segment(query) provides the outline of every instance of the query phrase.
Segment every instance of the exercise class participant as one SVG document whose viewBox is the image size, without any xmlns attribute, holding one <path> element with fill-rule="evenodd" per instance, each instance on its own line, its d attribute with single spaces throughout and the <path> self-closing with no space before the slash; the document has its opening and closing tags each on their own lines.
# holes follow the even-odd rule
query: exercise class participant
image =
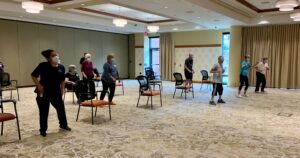
<svg viewBox="0 0 300 158">
<path fill-rule="evenodd" d="M 73 90 L 73 88 L 75 84 L 78 80 L 80 80 L 78 73 L 76 71 L 76 66 L 74 65 L 69 65 L 69 69 L 67 73 L 65 75 L 65 88 L 68 90 Z"/>
<path fill-rule="evenodd" d="M 226 71 L 223 68 L 223 64 L 224 60 L 223 56 L 219 56 L 218 59 L 218 63 L 214 64 L 213 68 L 211 69 L 210 73 L 213 73 L 213 77 L 212 81 L 213 85 L 213 90 L 210 102 L 208 103 L 212 105 L 216 105 L 216 103 L 214 101 L 214 96 L 218 96 L 216 95 L 219 94 L 219 98 L 217 102 L 218 103 L 224 103 L 226 102 L 222 99 L 223 89 L 222 83 L 223 79 L 223 73 Z"/>
<path fill-rule="evenodd" d="M 189 53 L 189 56 L 190 57 L 186 58 L 184 66 L 184 72 L 186 80 L 185 86 L 186 85 L 190 85 L 192 84 L 193 74 L 194 73 L 193 66 L 193 54 Z"/>
<path fill-rule="evenodd" d="M 247 92 L 248 86 L 249 88 L 249 83 L 248 74 L 249 70 L 251 67 L 250 61 L 250 57 L 249 55 L 245 55 L 241 65 L 240 76 L 240 85 L 238 91 L 238 97 L 242 98 L 241 91 L 243 86 L 245 85 L 244 94 L 243 96 L 248 97 Z"/>
<path fill-rule="evenodd" d="M 107 61 L 104 65 L 103 67 L 103 71 L 101 79 L 102 79 L 103 90 L 100 97 L 100 100 L 103 100 L 105 97 L 106 93 L 108 90 L 109 87 L 109 93 L 110 91 L 108 98 L 109 96 L 109 102 L 113 105 L 114 105 L 113 100 L 114 95 L 116 86 L 116 81 L 118 78 L 118 72 L 115 66 L 114 65 L 114 56 L 112 55 L 108 55 L 107 57 Z"/>
<path fill-rule="evenodd" d="M 94 79 L 95 75 L 96 76 L 93 69 L 94 69 L 93 67 L 93 63 L 91 58 L 91 54 L 87 53 L 85 56 L 85 60 L 82 64 L 81 70 L 82 70 L 83 79 L 87 79 L 91 80 Z"/>
<path fill-rule="evenodd" d="M 262 93 L 266 92 L 264 91 L 266 84 L 266 72 L 270 69 L 268 65 L 268 58 L 263 58 L 261 63 L 260 61 L 255 67 L 256 67 L 256 84 L 255 93 L 258 93 L 259 92 L 260 84 L 261 86 L 261 91 Z"/>
<path fill-rule="evenodd" d="M 44 51 L 41 53 L 47 60 L 47 62 L 43 62 L 38 65 L 31 74 L 33 81 L 36 86 L 35 93 L 37 93 L 37 97 L 36 100 L 39 108 L 40 122 L 40 135 L 44 137 L 47 135 L 48 121 L 49 108 L 50 104 L 56 109 L 57 115 L 59 120 L 60 128 L 71 132 L 71 128 L 68 125 L 66 116 L 64 103 L 62 99 L 62 96 L 64 92 L 65 70 L 64 66 L 60 64 L 60 60 L 57 52 L 53 50 L 49 49 Z"/>
</svg>

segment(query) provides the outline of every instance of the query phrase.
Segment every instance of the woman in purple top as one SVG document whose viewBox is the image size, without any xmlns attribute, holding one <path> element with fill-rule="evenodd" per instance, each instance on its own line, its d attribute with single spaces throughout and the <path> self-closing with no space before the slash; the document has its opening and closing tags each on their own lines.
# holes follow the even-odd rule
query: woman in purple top
<svg viewBox="0 0 300 158">
<path fill-rule="evenodd" d="M 85 60 L 86 59 L 82 64 L 82 68 L 81 66 L 83 78 L 86 79 L 93 79 L 95 76 L 93 69 L 93 63 L 91 59 L 91 54 L 87 53 L 85 56 Z"/>
</svg>

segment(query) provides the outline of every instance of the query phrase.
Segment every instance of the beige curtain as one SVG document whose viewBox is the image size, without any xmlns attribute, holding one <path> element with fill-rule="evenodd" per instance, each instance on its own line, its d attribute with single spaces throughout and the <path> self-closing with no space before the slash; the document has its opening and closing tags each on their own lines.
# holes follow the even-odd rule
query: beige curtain
<svg viewBox="0 0 300 158">
<path fill-rule="evenodd" d="M 171 33 L 161 33 L 160 36 L 160 63 L 161 73 L 162 79 L 167 80 L 172 80 L 172 75 L 174 67 L 173 62 L 174 64 L 174 44 L 173 40 L 172 35 Z"/>
<path fill-rule="evenodd" d="M 267 87 L 288 88 L 300 88 L 300 24 L 291 24 L 289 25 L 277 25 L 271 26 L 253 27 L 249 27 L 243 28 L 242 33 L 242 53 L 251 55 L 252 62 L 253 64 L 259 61 L 264 57 L 267 57 L 269 62 L 270 70 L 267 74 Z M 255 84 L 255 71 L 250 71 L 250 83 Z"/>
</svg>

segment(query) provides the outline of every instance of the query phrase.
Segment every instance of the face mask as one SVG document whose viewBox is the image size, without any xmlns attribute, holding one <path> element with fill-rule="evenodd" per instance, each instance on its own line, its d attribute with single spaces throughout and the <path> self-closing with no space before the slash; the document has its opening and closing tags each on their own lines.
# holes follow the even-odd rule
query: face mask
<svg viewBox="0 0 300 158">
<path fill-rule="evenodd" d="M 53 58 L 52 56 L 52 61 L 55 63 L 60 64 L 60 61 L 59 56 L 54 56 Z"/>
</svg>

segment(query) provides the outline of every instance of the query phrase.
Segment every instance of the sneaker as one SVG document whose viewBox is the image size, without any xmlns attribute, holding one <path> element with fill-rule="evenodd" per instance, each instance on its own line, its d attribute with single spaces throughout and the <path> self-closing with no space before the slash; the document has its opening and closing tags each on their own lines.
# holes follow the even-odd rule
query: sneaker
<svg viewBox="0 0 300 158">
<path fill-rule="evenodd" d="M 225 104 L 226 102 L 225 101 L 221 99 L 222 100 L 218 100 L 218 104 L 219 103 Z"/>
<path fill-rule="evenodd" d="M 217 104 L 213 101 L 210 101 L 209 104 L 211 105 L 215 105 Z"/>
<path fill-rule="evenodd" d="M 42 137 L 46 137 L 47 135 L 46 131 L 42 131 L 44 132 L 40 132 L 40 134 Z"/>
<path fill-rule="evenodd" d="M 64 127 L 59 127 L 62 129 L 66 130 L 67 131 L 71 131 L 71 128 L 68 126 Z"/>
<path fill-rule="evenodd" d="M 242 98 L 242 95 L 240 94 L 237 95 L 238 98 Z"/>
</svg>

